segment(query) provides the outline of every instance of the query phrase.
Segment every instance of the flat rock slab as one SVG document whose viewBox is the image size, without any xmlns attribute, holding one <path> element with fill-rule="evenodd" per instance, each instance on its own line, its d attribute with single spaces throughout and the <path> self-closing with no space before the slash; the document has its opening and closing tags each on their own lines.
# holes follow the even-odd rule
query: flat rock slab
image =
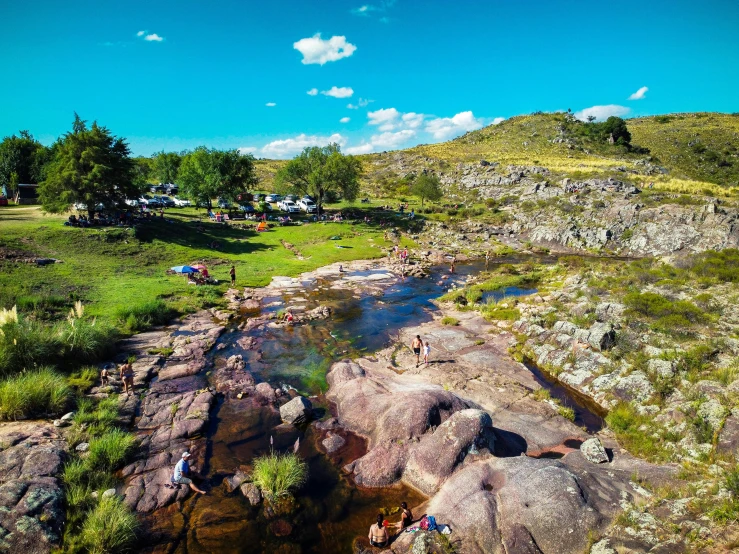
<svg viewBox="0 0 739 554">
<path fill-rule="evenodd" d="M 0 552 L 47 553 L 60 546 L 62 526 L 64 519 L 64 495 L 59 478 L 66 453 L 66 443 L 53 426 L 45 423 L 23 422 L 0 425 Z"/>
</svg>

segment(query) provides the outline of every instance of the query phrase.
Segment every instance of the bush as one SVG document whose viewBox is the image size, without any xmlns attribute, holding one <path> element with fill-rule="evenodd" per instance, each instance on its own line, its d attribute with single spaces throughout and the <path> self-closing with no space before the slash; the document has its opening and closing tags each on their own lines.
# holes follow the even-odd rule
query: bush
<svg viewBox="0 0 739 554">
<path fill-rule="evenodd" d="M 456 326 L 459 324 L 459 320 L 453 317 L 447 316 L 446 316 L 441 319 L 441 323 L 444 325 Z"/>
<path fill-rule="evenodd" d="M 76 364 L 83 362 L 94 362 L 102 358 L 107 354 L 112 353 L 114 345 L 118 337 L 115 329 L 111 326 L 97 323 L 96 320 L 90 320 L 79 318 L 71 318 L 59 327 L 59 333 L 65 352 L 66 363 Z"/>
<path fill-rule="evenodd" d="M 649 426 L 651 422 L 650 417 L 638 414 L 635 407 L 631 404 L 622 401 L 610 411 L 606 417 L 606 424 L 613 430 L 620 445 L 624 447 L 632 453 L 638 456 L 656 460 L 665 460 L 671 455 L 664 447 L 660 438 L 654 438 L 652 430 L 641 431 L 640 427 L 644 425 Z"/>
<path fill-rule="evenodd" d="M 697 255 L 693 259 L 689 269 L 697 276 L 724 282 L 739 282 L 739 249 L 730 249 L 719 251 L 710 250 Z"/>
<path fill-rule="evenodd" d="M 58 359 L 62 349 L 62 344 L 58 336 L 53 333 L 50 327 L 18 315 L 14 307 L 13 310 L 0 310 L 0 375 L 10 375 L 24 370 L 55 363 Z"/>
<path fill-rule="evenodd" d="M 63 376 L 48 368 L 44 368 L 36 371 L 25 372 L 0 382 L 0 419 L 15 419 L 49 415 L 59 415 L 68 407 L 72 399 L 73 393 Z"/>
<path fill-rule="evenodd" d="M 307 464 L 295 454 L 291 453 L 280 454 L 275 452 L 269 454 L 258 458 L 254 462 L 253 481 L 267 498 L 272 499 L 288 495 L 291 488 L 298 488 L 304 484 L 307 478 Z"/>
<path fill-rule="evenodd" d="M 116 496 L 101 499 L 95 507 L 87 515 L 82 526 L 81 539 L 90 554 L 101 554 L 113 552 L 122 552 L 130 550 L 135 542 L 139 524 L 137 518 L 125 504 Z"/>
<path fill-rule="evenodd" d="M 118 429 L 113 429 L 99 437 L 91 440 L 89 447 L 89 454 L 87 460 L 88 466 L 93 469 L 103 469 L 112 471 L 122 466 L 134 451 L 136 444 L 136 439 L 134 435 Z"/>
<path fill-rule="evenodd" d="M 117 315 L 118 319 L 125 330 L 132 333 L 144 331 L 155 325 L 162 325 L 167 323 L 178 314 L 177 312 L 165 302 L 161 300 L 153 300 L 138 305 L 125 308 L 119 311 Z"/>
<path fill-rule="evenodd" d="M 97 381 L 99 375 L 98 370 L 94 367 L 85 367 L 71 374 L 67 380 L 68 384 L 78 392 L 83 393 L 87 392 Z"/>
<path fill-rule="evenodd" d="M 626 295 L 624 299 L 625 304 L 634 312 L 655 320 L 654 329 L 667 333 L 675 332 L 698 323 L 704 323 L 710 319 L 708 315 L 692 302 L 681 300 L 673 301 L 660 294 L 649 292 L 643 293 L 633 292 Z"/>
</svg>

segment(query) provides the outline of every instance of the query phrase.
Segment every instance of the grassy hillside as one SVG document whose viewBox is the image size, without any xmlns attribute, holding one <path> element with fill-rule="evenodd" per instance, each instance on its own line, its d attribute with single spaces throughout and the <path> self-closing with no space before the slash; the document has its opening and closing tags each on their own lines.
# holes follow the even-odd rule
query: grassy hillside
<svg viewBox="0 0 739 554">
<path fill-rule="evenodd" d="M 635 143 L 649 147 L 652 156 L 658 159 L 660 164 L 668 168 L 673 177 L 710 182 L 725 186 L 739 186 L 739 114 L 697 113 L 687 113 L 631 119 L 627 122 Z"/>
</svg>

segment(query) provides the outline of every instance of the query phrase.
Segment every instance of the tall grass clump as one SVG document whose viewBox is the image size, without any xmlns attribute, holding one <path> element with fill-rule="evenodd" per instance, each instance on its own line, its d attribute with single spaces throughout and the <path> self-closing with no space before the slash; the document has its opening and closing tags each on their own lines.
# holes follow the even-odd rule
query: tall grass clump
<svg viewBox="0 0 739 554">
<path fill-rule="evenodd" d="M 73 392 L 63 376 L 48 368 L 44 368 L 34 371 L 27 371 L 0 381 L 0 419 L 16 419 L 50 415 L 60 415 L 70 404 L 73 397 Z"/>
<path fill-rule="evenodd" d="M 113 429 L 99 437 L 92 439 L 90 443 L 87 461 L 90 468 L 97 469 L 113 470 L 121 465 L 128 459 L 135 449 L 136 443 L 136 439 L 134 435 L 119 429 Z"/>
<path fill-rule="evenodd" d="M 11 309 L 0 309 L 0 375 L 10 375 L 26 369 L 52 364 L 60 356 L 62 344 L 58 337 L 54 334 L 50 326 L 26 319 L 18 313 L 16 306 Z"/>
<path fill-rule="evenodd" d="M 653 431 L 649 429 L 642 431 L 640 427 L 650 425 L 651 420 L 648 416 L 640 415 L 631 403 L 621 402 L 610 411 L 606 417 L 606 422 L 609 428 L 614 431 L 618 442 L 633 454 L 653 460 L 663 460 L 669 457 L 669 452 L 664 447 L 660 439 L 653 436 Z"/>
<path fill-rule="evenodd" d="M 295 454 L 291 453 L 280 454 L 274 451 L 258 458 L 254 462 L 253 481 L 267 498 L 274 499 L 288 495 L 290 490 L 301 486 L 307 481 L 307 464 Z"/>
<path fill-rule="evenodd" d="M 139 527 L 139 523 L 136 517 L 120 498 L 114 497 L 102 498 L 88 514 L 82 525 L 81 534 L 81 541 L 90 554 L 104 554 L 114 552 L 124 552 L 131 551 L 135 541 Z"/>
<path fill-rule="evenodd" d="M 119 322 L 125 330 L 132 333 L 144 331 L 155 325 L 162 325 L 167 323 L 178 314 L 177 312 L 165 302 L 161 300 L 152 300 L 141 304 L 124 308 L 119 311 L 117 315 Z"/>
<path fill-rule="evenodd" d="M 111 326 L 98 323 L 95 318 L 91 320 L 84 318 L 84 306 L 78 301 L 70 312 L 66 322 L 59 326 L 58 331 L 68 359 L 77 363 L 82 362 L 93 362 L 112 352 L 117 336 L 115 329 Z"/>
</svg>

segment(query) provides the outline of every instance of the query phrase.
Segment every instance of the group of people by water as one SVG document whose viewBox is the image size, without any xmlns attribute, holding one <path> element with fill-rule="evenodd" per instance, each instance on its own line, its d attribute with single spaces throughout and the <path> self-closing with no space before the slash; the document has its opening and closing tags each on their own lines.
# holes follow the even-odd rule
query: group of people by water
<svg viewBox="0 0 739 554">
<path fill-rule="evenodd" d="M 421 353 L 423 353 L 423 363 L 427 365 L 429 364 L 430 345 L 428 341 L 424 342 L 421 338 L 420 335 L 416 335 L 411 344 L 411 347 L 416 358 L 416 368 L 421 364 Z"/>
<path fill-rule="evenodd" d="M 411 510 L 408 506 L 406 502 L 401 502 L 400 507 L 401 520 L 395 524 L 390 524 L 381 513 L 377 515 L 376 523 L 372 524 L 369 530 L 368 537 L 371 545 L 375 547 L 382 548 L 387 547 L 390 542 L 390 533 L 388 529 L 395 526 L 401 532 L 410 526 L 413 522 L 413 515 Z"/>
</svg>

